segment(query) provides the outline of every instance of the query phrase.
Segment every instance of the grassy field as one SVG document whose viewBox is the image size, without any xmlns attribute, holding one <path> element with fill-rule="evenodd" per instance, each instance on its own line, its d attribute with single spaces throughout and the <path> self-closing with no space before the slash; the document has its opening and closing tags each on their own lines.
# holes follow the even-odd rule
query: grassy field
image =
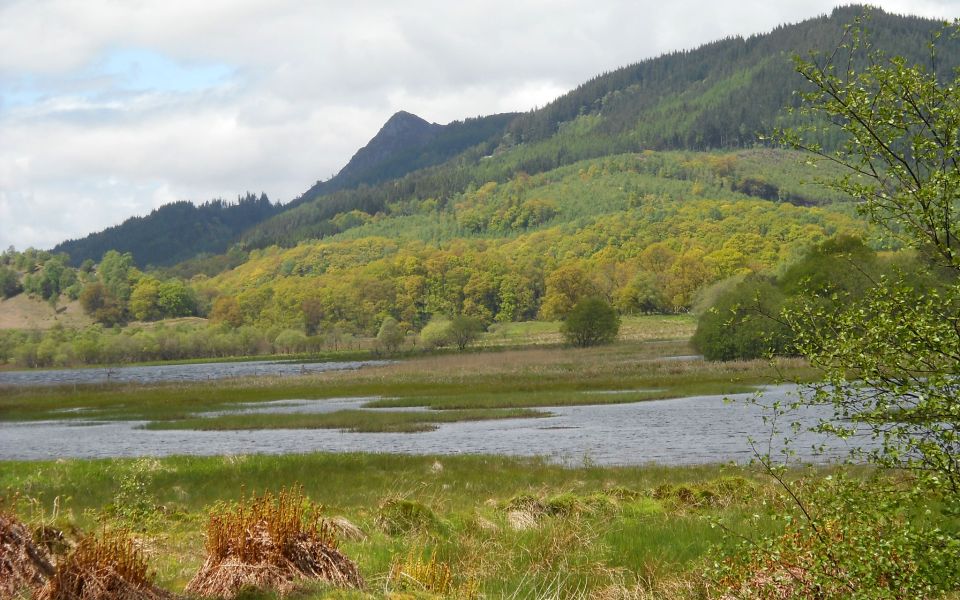
<svg viewBox="0 0 960 600">
<path fill-rule="evenodd" d="M 63 297 L 56 310 L 48 303 L 37 299 L 31 298 L 26 294 L 20 294 L 11 298 L 0 298 L 0 329 L 46 330 L 58 325 L 66 327 L 84 327 L 92 324 L 93 320 L 84 313 L 78 301 L 70 301 Z"/>
<path fill-rule="evenodd" d="M 692 336 L 696 328 L 696 319 L 691 315 L 651 315 L 647 316 L 622 316 L 619 340 L 631 342 L 678 340 L 687 340 Z M 481 346 L 525 345 L 558 345 L 563 343 L 559 321 L 529 321 L 519 322 L 499 323 L 492 325 L 486 333 L 481 336 L 479 342 Z"/>
<path fill-rule="evenodd" d="M 334 455 L 314 454 L 295 456 L 259 456 L 90 461 L 7 462 L 0 471 L 0 492 L 5 504 L 33 527 L 48 526 L 66 532 L 68 540 L 84 530 L 119 526 L 133 528 L 162 586 L 179 593 L 203 561 L 204 530 L 209 509 L 218 502 L 237 499 L 250 493 L 302 485 L 307 497 L 324 505 L 324 515 L 345 518 L 363 531 L 365 540 L 343 540 L 341 548 L 357 562 L 369 588 L 364 593 L 347 596 L 320 588 L 309 588 L 294 597 L 402 598 L 391 593 L 411 589 L 409 583 L 390 578 L 391 567 L 403 561 L 430 560 L 449 566 L 453 576 L 449 590 L 432 590 L 445 597 L 534 598 L 639 598 L 679 591 L 697 596 L 706 590 L 707 550 L 722 553 L 727 542 L 714 521 L 750 531 L 777 527 L 766 515 L 764 505 L 778 502 L 776 490 L 739 467 L 562 468 L 536 460 L 478 456 L 422 457 L 357 454 Z M 270 594 L 250 594 L 247 598 L 273 598 Z M 426 592 L 412 597 L 434 597 Z"/>
</svg>

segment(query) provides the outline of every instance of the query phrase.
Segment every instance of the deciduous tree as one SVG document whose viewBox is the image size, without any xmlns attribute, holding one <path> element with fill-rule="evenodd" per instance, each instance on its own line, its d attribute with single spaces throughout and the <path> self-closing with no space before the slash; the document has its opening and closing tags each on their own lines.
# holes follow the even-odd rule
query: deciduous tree
<svg viewBox="0 0 960 600">
<path fill-rule="evenodd" d="M 814 401 L 832 406 L 836 417 L 822 427 L 844 437 L 866 428 L 880 444 L 869 456 L 882 465 L 912 468 L 937 488 L 951 491 L 953 499 L 960 498 L 960 405 L 957 382 L 960 378 L 960 230 L 960 73 L 937 73 L 939 37 L 932 42 L 929 65 L 909 64 L 906 59 L 873 49 L 859 24 L 849 29 L 844 43 L 836 52 L 797 61 L 797 68 L 811 86 L 803 96 L 802 112 L 812 123 L 830 123 L 826 128 L 810 127 L 783 133 L 784 141 L 844 167 L 846 175 L 826 182 L 834 188 L 858 199 L 861 213 L 889 234 L 927 257 L 927 271 L 940 283 L 932 289 L 918 289 L 907 276 L 880 279 L 861 299 L 840 310 L 825 310 L 815 301 L 787 313 L 787 319 L 797 335 L 797 348 L 825 373 L 825 384 L 814 386 Z M 843 141 L 836 151 L 826 151 L 820 140 L 839 128 Z M 960 34 L 960 24 L 942 31 L 943 37 Z"/>
<path fill-rule="evenodd" d="M 382 322 L 377 335 L 377 342 L 389 352 L 393 353 L 397 351 L 405 339 L 405 332 L 394 318 L 387 316 Z"/>
<path fill-rule="evenodd" d="M 612 342 L 617 336 L 620 326 L 620 319 L 613 307 L 603 299 L 594 297 L 582 300 L 573 307 L 561 325 L 561 332 L 568 343 L 580 347 L 587 347 Z"/>
<path fill-rule="evenodd" d="M 464 315 L 458 315 L 451 320 L 449 328 L 450 335 L 458 350 L 462 351 L 475 340 L 483 330 L 482 322 L 477 318 Z"/>
</svg>

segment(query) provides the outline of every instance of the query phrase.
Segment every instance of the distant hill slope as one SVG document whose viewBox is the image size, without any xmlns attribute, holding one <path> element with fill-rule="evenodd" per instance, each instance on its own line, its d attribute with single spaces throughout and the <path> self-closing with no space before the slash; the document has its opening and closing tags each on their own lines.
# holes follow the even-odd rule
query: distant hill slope
<svg viewBox="0 0 960 600">
<path fill-rule="evenodd" d="M 336 176 L 324 182 L 318 182 L 298 198 L 285 206 L 291 208 L 322 195 L 363 185 L 373 185 L 402 176 L 412 171 L 444 162 L 470 148 L 491 140 L 498 142 L 509 125 L 520 113 L 506 113 L 452 122 L 446 125 L 430 123 L 418 116 L 405 111 L 400 111 L 393 115 L 370 142 L 358 151 Z"/>
<path fill-rule="evenodd" d="M 202 253 L 220 253 L 225 251 L 241 232 L 275 214 L 279 207 L 271 203 L 264 193 L 259 197 L 249 194 L 234 203 L 217 200 L 197 206 L 185 200 L 162 206 L 143 217 L 132 217 L 120 224 L 76 240 L 69 240 L 58 245 L 53 249 L 54 253 L 65 252 L 70 255 L 71 262 L 75 267 L 87 259 L 97 261 L 109 250 L 132 253 L 137 266 L 143 268 L 149 265 L 160 266 L 172 265 Z"/>
<path fill-rule="evenodd" d="M 97 261 L 110 249 L 133 253 L 137 266 L 170 266 L 204 254 L 224 252 L 244 231 L 277 214 L 319 196 L 346 189 L 374 185 L 444 161 L 488 140 L 499 140 L 517 113 L 500 114 L 439 125 L 402 110 L 392 116 L 373 139 L 356 153 L 346 166 L 333 178 L 324 182 L 318 182 L 299 198 L 284 206 L 272 205 L 263 195 L 259 198 L 249 195 L 235 204 L 215 200 L 198 206 L 186 201 L 172 203 L 155 210 L 145 217 L 133 217 L 120 224 L 75 240 L 69 240 L 56 246 L 54 252 L 68 252 L 75 267 L 88 258 Z"/>
<path fill-rule="evenodd" d="M 403 202 L 414 203 L 432 199 L 441 204 L 471 186 L 477 187 L 489 181 L 504 182 L 521 172 L 540 173 L 586 159 L 651 149 L 705 150 L 751 147 L 785 119 L 783 109 L 798 102 L 794 92 L 805 84 L 792 65 L 792 56 L 834 49 L 843 40 L 844 28 L 865 12 L 861 5 L 835 9 L 830 15 L 776 28 L 771 32 L 746 38 L 730 38 L 644 61 L 596 77 L 540 109 L 526 113 L 512 120 L 501 138 L 463 152 L 447 162 L 416 171 L 374 187 L 336 190 L 314 188 L 287 210 L 245 233 L 241 242 L 250 249 L 275 245 L 290 246 L 306 239 L 320 239 L 343 231 L 336 217 L 354 210 L 372 215 Z M 927 45 L 940 23 L 934 20 L 894 15 L 874 9 L 867 23 L 873 46 L 915 62 L 928 62 Z M 960 39 L 942 40 L 939 69 L 946 73 L 960 65 Z"/>
<path fill-rule="evenodd" d="M 11 298 L 4 299 L 0 298 L 0 330 L 14 329 L 25 330 L 46 330 L 58 325 L 65 327 L 81 328 L 92 324 L 93 320 L 85 314 L 77 301 L 69 301 L 64 296 L 56 309 L 47 302 L 31 297 L 27 294 L 20 294 Z"/>
<path fill-rule="evenodd" d="M 843 38 L 844 28 L 866 11 L 861 5 L 835 9 L 831 14 L 745 38 L 730 38 L 650 59 L 597 76 L 540 109 L 520 115 L 502 114 L 438 125 L 406 112 L 397 112 L 334 178 L 316 184 L 284 207 L 259 213 L 241 229 L 225 228 L 217 219 L 205 220 L 185 206 L 158 209 L 170 212 L 171 220 L 152 215 L 55 248 L 70 253 L 74 262 L 98 257 L 109 248 L 133 252 L 138 264 L 168 265 L 207 252 L 221 252 L 235 241 L 247 249 L 292 245 L 337 234 L 390 207 L 394 211 L 416 210 L 415 204 L 433 200 L 441 206 L 465 190 L 491 181 L 504 183 L 520 173 L 537 174 L 582 160 L 650 149 L 704 150 L 752 147 L 758 143 L 758 134 L 767 133 L 784 119 L 783 108 L 797 102 L 794 92 L 805 83 L 794 71 L 791 56 L 835 48 Z M 932 20 L 888 14 L 874 9 L 867 23 L 874 46 L 917 62 L 927 62 L 927 43 L 940 24 Z M 946 73 L 960 64 L 960 39 L 941 40 L 939 69 Z"/>
</svg>

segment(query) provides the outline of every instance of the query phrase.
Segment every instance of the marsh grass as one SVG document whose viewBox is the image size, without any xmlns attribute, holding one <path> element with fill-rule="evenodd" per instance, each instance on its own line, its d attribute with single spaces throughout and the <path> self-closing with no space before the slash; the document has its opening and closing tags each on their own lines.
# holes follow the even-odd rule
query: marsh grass
<svg viewBox="0 0 960 600">
<path fill-rule="evenodd" d="M 310 414 L 248 414 L 193 418 L 171 421 L 154 422 L 146 425 L 146 429 L 183 429 L 221 431 L 226 430 L 283 429 L 336 429 L 353 432 L 369 432 L 414 433 L 434 430 L 441 423 L 521 418 L 536 418 L 550 416 L 547 412 L 524 409 L 465 409 L 456 410 L 409 412 L 358 410 L 343 410 L 330 413 Z"/>
<path fill-rule="evenodd" d="M 394 591 L 404 591 L 425 592 L 436 595 L 445 596 L 453 595 L 457 598 L 468 600 L 476 597 L 478 584 L 476 580 L 470 578 L 455 585 L 453 572 L 449 564 L 438 559 L 435 553 L 426 558 L 421 557 L 414 549 L 403 558 L 398 557 L 391 566 L 389 576 L 388 587 Z"/>
<path fill-rule="evenodd" d="M 439 422 L 540 416 L 533 412 L 502 412 L 506 409 L 531 409 L 555 406 L 619 403 L 714 393 L 719 394 L 751 391 L 753 385 L 777 382 L 782 376 L 812 377 L 814 372 L 801 361 L 785 358 L 772 365 L 764 361 L 711 363 L 700 360 L 675 360 L 664 357 L 690 352 L 683 342 L 625 343 L 590 349 L 543 348 L 422 357 L 355 371 L 332 372 L 294 377 L 262 377 L 187 384 L 140 385 L 122 384 L 35 388 L 9 388 L 0 390 L 0 420 L 139 420 L 155 422 L 154 427 L 222 429 L 284 428 L 299 426 L 339 428 L 356 431 L 426 431 Z M 434 413 L 408 414 L 373 414 L 372 410 L 297 417 L 258 414 L 224 415 L 206 420 L 198 418 L 199 413 L 228 410 L 246 403 L 295 399 L 382 397 L 367 408 L 421 407 L 435 409 Z M 607 394 L 588 392 L 624 392 Z"/>
<path fill-rule="evenodd" d="M 729 518 L 755 525 L 752 514 L 765 514 L 758 502 L 768 487 L 741 467 L 561 467 L 542 460 L 490 456 L 426 457 L 368 454 L 310 454 L 297 456 L 182 457 L 142 460 L 7 462 L 0 471 L 0 496 L 12 497 L 17 490 L 23 499 L 12 506 L 28 520 L 32 512 L 26 496 L 47 507 L 59 496 L 64 530 L 93 530 L 117 519 L 107 507 L 115 501 L 117 481 L 149 471 L 141 480 L 157 514 L 138 535 L 162 587 L 179 593 L 204 561 L 209 513 L 224 514 L 239 501 L 246 504 L 252 490 L 260 497 L 302 484 L 303 498 L 324 506 L 324 514 L 342 515 L 368 535 L 362 539 L 339 539 L 338 549 L 355 560 L 368 585 L 367 596 L 336 591 L 319 583 L 298 588 L 291 598 L 386 598 L 392 566 L 409 556 L 448 564 L 455 589 L 476 580 L 478 592 L 492 598 L 537 598 L 548 592 L 559 598 L 587 597 L 604 589 L 634 592 L 679 579 L 698 569 L 711 542 L 723 543 L 720 531 L 711 527 L 710 518 Z M 730 494 L 730 501 L 681 506 L 669 497 L 655 498 L 656 489 L 718 490 L 731 477 L 741 477 L 750 482 L 750 493 Z M 510 526 L 507 513 L 520 506 L 539 505 L 534 527 L 519 531 Z M 275 592 L 258 591 L 245 598 L 277 598 Z"/>
</svg>

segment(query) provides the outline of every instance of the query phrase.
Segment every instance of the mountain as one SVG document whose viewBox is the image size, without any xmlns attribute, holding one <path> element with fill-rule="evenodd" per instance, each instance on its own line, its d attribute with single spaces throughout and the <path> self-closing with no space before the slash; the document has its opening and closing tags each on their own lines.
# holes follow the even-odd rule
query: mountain
<svg viewBox="0 0 960 600">
<path fill-rule="evenodd" d="M 519 113 L 506 113 L 453 122 L 446 125 L 430 123 L 418 116 L 405 111 L 399 111 L 393 115 L 364 147 L 357 151 L 348 163 L 335 177 L 323 182 L 318 182 L 286 207 L 291 208 L 322 195 L 363 185 L 373 185 L 402 176 L 415 170 L 441 163 L 476 145 L 502 136 L 508 125 Z"/>
<path fill-rule="evenodd" d="M 265 194 L 258 197 L 249 193 L 234 203 L 216 200 L 198 206 L 185 200 L 165 205 L 142 217 L 132 217 L 120 224 L 82 238 L 63 242 L 54 248 L 53 253 L 69 253 L 71 265 L 76 266 L 88 259 L 97 261 L 109 250 L 132 253 L 137 267 L 173 265 L 200 254 L 224 252 L 241 232 L 277 213 L 279 207 L 271 203 Z"/>
<path fill-rule="evenodd" d="M 68 252 L 72 264 L 77 265 L 88 259 L 96 261 L 109 249 L 132 253 L 138 266 L 170 266 L 205 254 L 225 252 L 246 230 L 279 213 L 320 196 L 347 189 L 374 185 L 444 161 L 490 139 L 498 140 L 517 114 L 507 113 L 457 121 L 444 125 L 429 122 L 408 112 L 400 111 L 392 116 L 370 142 L 358 151 L 336 176 L 325 182 L 318 182 L 302 195 L 285 206 L 271 205 L 264 195 L 259 199 L 249 195 L 232 205 L 218 200 L 197 206 L 185 201 L 168 204 L 143 217 L 133 217 L 120 224 L 75 240 L 69 240 L 56 246 L 54 252 Z M 221 268 L 235 261 L 216 261 Z M 183 272 L 197 272 L 192 265 Z"/>
<path fill-rule="evenodd" d="M 845 28 L 868 9 L 851 5 L 819 17 L 746 38 L 733 37 L 638 62 L 595 77 L 543 107 L 526 113 L 494 115 L 439 125 L 403 111 L 392 116 L 368 144 L 359 150 L 335 177 L 316 184 L 284 207 L 260 213 L 242 231 L 200 222 L 187 241 L 165 246 L 161 240 L 178 235 L 159 229 L 166 220 L 131 221 L 85 240 L 62 244 L 56 249 L 70 252 L 74 261 L 98 257 L 103 250 L 122 240 L 140 264 L 164 265 L 205 252 L 220 252 L 234 241 L 247 250 L 275 245 L 286 246 L 339 234 L 385 211 L 416 211 L 417 204 L 432 201 L 443 207 L 465 191 L 492 182 L 506 183 L 521 173 L 533 175 L 589 159 L 648 150 L 728 150 L 761 146 L 760 136 L 791 120 L 782 109 L 798 102 L 794 92 L 805 84 L 795 71 L 792 58 L 813 51 L 830 51 L 843 41 Z M 889 14 L 873 8 L 866 23 L 874 46 L 916 62 L 928 61 L 927 44 L 941 23 L 932 20 Z M 942 39 L 938 69 L 947 73 L 960 64 L 960 39 Z M 137 238 L 147 239 L 145 247 L 136 245 Z M 178 214 L 189 212 L 187 207 L 178 207 Z M 203 241 L 198 238 L 210 235 L 216 240 Z"/>
<path fill-rule="evenodd" d="M 795 70 L 792 57 L 815 51 L 831 51 L 844 41 L 845 28 L 869 10 L 862 6 L 849 6 L 801 23 L 781 26 L 766 34 L 723 39 L 688 51 L 680 51 L 645 60 L 595 77 L 543 107 L 511 119 L 502 136 L 469 148 L 449 160 L 370 187 L 312 188 L 286 210 L 243 234 L 242 243 L 250 249 L 273 245 L 290 246 L 308 239 L 319 239 L 342 232 L 344 224 L 336 217 L 355 210 L 371 216 L 393 206 L 435 199 L 441 205 L 472 186 L 508 181 L 519 173 L 536 174 L 587 159 L 646 150 L 710 150 L 737 149 L 762 145 L 761 137 L 791 119 L 783 110 L 799 102 L 794 92 L 806 84 Z M 890 14 L 870 8 L 867 23 L 873 45 L 891 55 L 901 55 L 913 62 L 929 62 L 928 43 L 942 24 L 934 20 Z M 948 74 L 960 64 L 960 38 L 941 39 L 938 70 Z M 417 152 L 428 152 L 437 141 L 425 143 Z"/>
<path fill-rule="evenodd" d="M 793 92 L 805 84 L 794 69 L 793 56 L 808 57 L 810 52 L 833 52 L 842 42 L 849 42 L 844 29 L 866 13 L 865 25 L 872 45 L 890 55 L 902 55 L 912 62 L 929 63 L 928 44 L 942 22 L 918 17 L 897 15 L 856 5 L 833 9 L 833 13 L 747 37 L 732 37 L 703 45 L 695 50 L 674 52 L 646 60 L 595 77 L 541 109 L 527 113 L 511 124 L 510 131 L 517 142 L 530 143 L 545 140 L 561 132 L 564 124 L 589 119 L 591 131 L 598 137 L 619 138 L 618 144 L 633 149 L 675 149 L 702 150 L 754 146 L 760 134 L 768 133 L 784 117 L 783 107 L 798 105 L 799 99 Z M 949 73 L 960 64 L 960 42 L 955 38 L 941 41 L 938 71 Z"/>
</svg>

